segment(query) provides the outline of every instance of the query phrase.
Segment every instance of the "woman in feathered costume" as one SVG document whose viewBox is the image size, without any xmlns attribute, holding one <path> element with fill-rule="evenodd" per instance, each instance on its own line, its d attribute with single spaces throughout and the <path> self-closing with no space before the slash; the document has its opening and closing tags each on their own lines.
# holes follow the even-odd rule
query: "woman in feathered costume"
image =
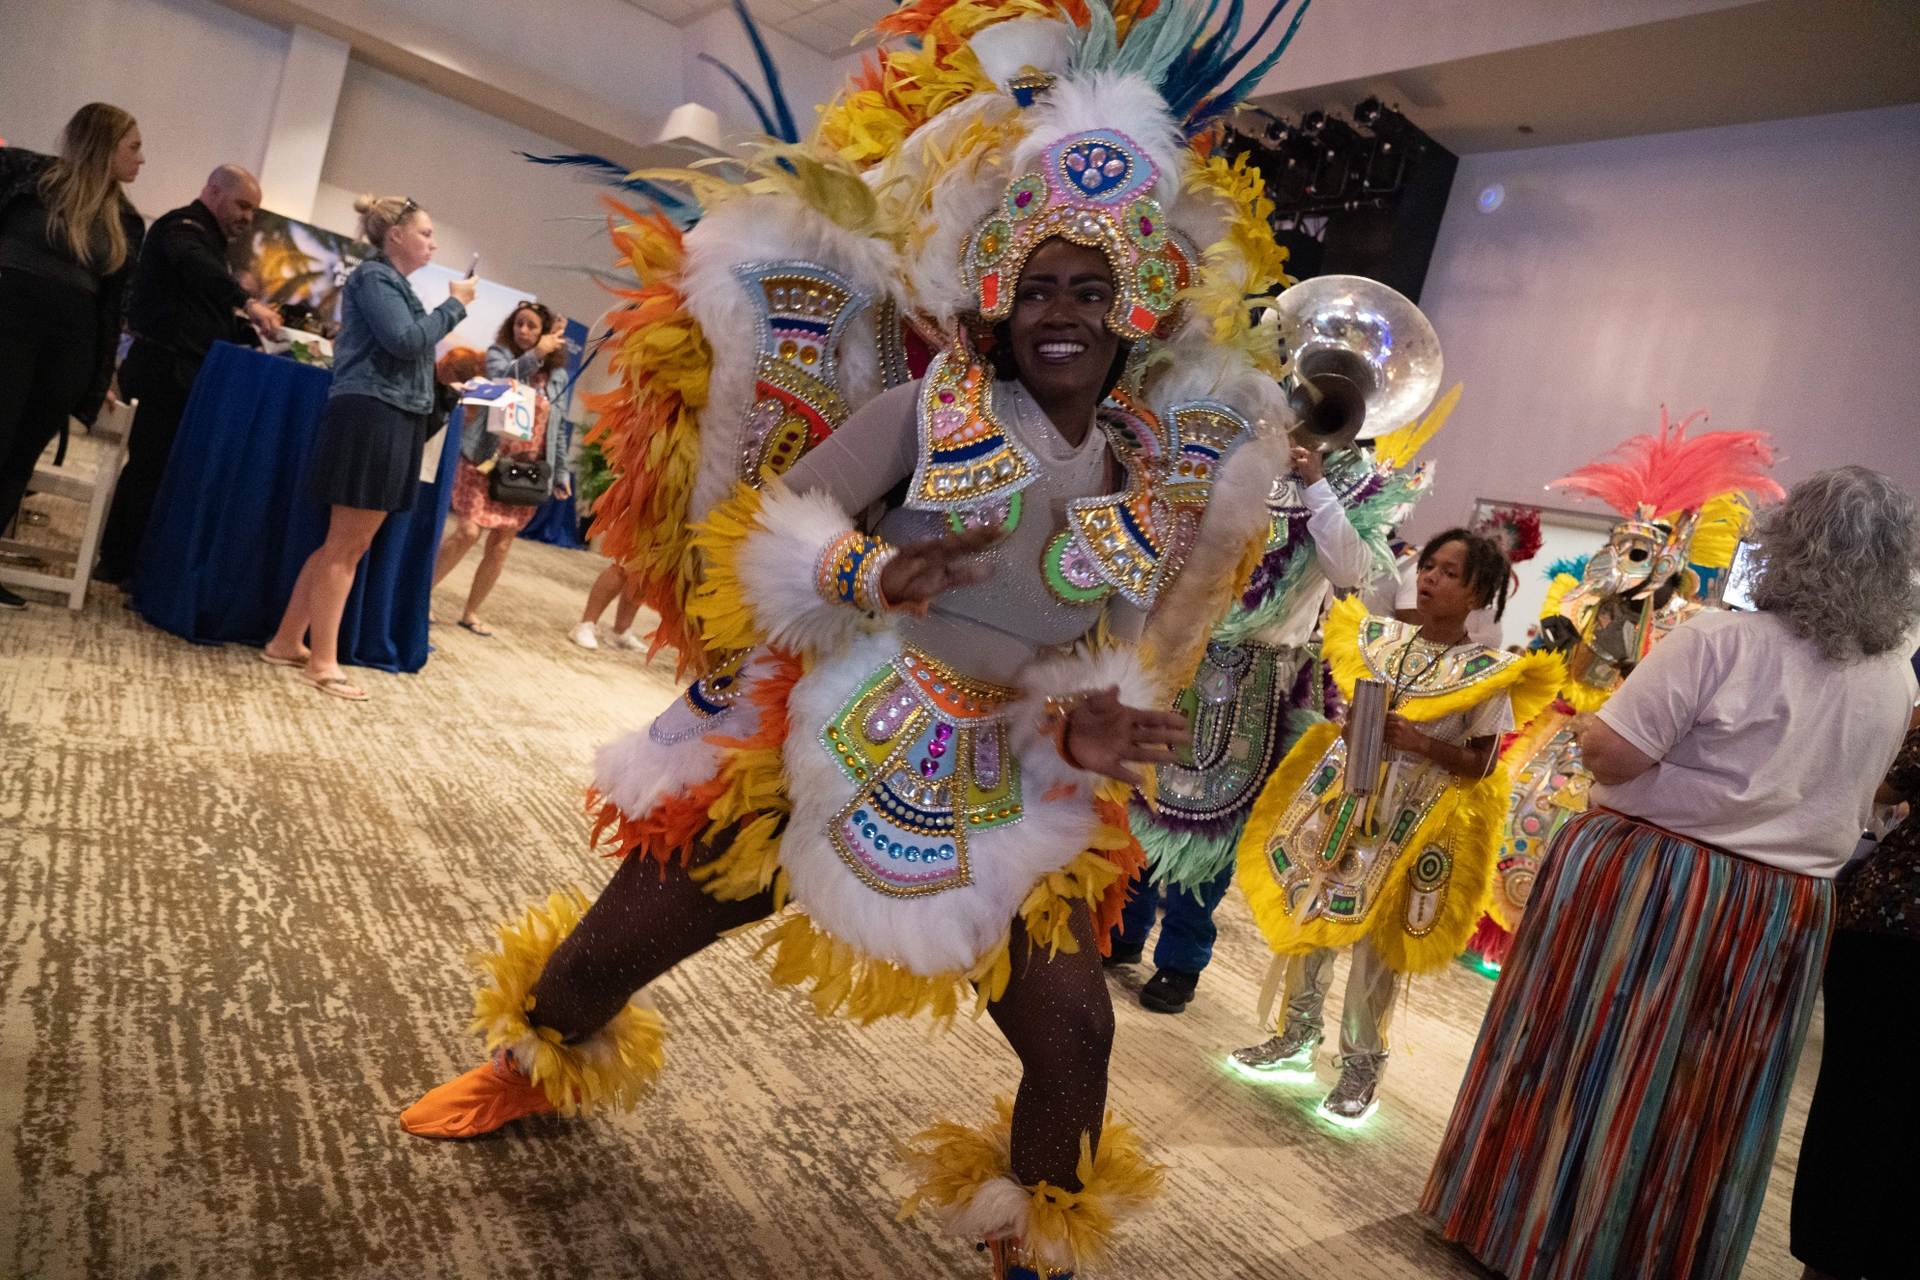
<svg viewBox="0 0 1920 1280">
<path fill-rule="evenodd" d="M 602 503 L 602 522 L 662 618 L 659 634 L 701 677 L 650 727 L 601 749 L 596 769 L 600 827 L 626 859 L 595 904 L 562 893 L 501 928 L 475 1007 L 491 1060 L 425 1096 L 401 1118 L 412 1133 L 466 1137 L 538 1111 L 633 1103 L 663 1066 L 661 1019 L 632 999 L 650 981 L 729 931 L 765 919 L 776 983 L 805 986 L 819 1014 L 952 1018 L 965 1001 L 994 1017 L 1023 1063 L 1018 1095 L 982 1127 L 941 1123 L 912 1141 L 916 1204 L 991 1247 L 1003 1275 L 1062 1275 L 1106 1252 L 1114 1225 L 1153 1191 L 1159 1176 L 1129 1128 L 1104 1116 L 1112 1016 L 1099 953 L 1141 855 L 1124 825 L 1131 763 L 1161 763 L 1186 735 L 1180 718 L 1156 709 L 1186 680 L 1266 522 L 1264 496 L 1285 455 L 1285 400 L 1248 354 L 1246 301 L 1277 277 L 1278 250 L 1250 198 L 1258 179 L 1188 144 L 1269 66 L 1276 50 L 1226 91 L 1205 93 L 1241 55 L 1196 6 L 1082 7 L 1080 23 L 1032 16 L 1039 6 L 922 0 L 881 25 L 919 35 L 918 47 L 890 53 L 827 113 L 813 145 L 768 150 L 741 186 L 681 173 L 708 208 L 683 243 L 664 218 L 637 221 L 616 237 L 642 284 L 615 320 L 627 392 L 597 406 L 620 480 Z M 937 349 L 922 378 L 911 377 L 915 347 Z"/>
</svg>

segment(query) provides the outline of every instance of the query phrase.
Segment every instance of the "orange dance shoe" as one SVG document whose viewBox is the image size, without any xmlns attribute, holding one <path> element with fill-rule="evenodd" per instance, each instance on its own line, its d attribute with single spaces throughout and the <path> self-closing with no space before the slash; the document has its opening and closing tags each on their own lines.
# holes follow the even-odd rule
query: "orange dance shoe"
<svg viewBox="0 0 1920 1280">
<path fill-rule="evenodd" d="M 504 1050 L 489 1061 L 432 1090 L 400 1114 L 400 1124 L 409 1133 L 419 1136 L 450 1139 L 469 1138 L 487 1134 L 520 1117 L 556 1110 L 541 1089 L 518 1069 L 510 1052 Z"/>
</svg>

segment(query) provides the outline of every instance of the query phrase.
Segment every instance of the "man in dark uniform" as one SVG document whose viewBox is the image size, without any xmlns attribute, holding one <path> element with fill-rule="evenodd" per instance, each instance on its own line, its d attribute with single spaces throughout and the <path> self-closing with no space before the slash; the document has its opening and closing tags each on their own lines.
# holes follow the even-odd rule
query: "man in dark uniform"
<svg viewBox="0 0 1920 1280">
<path fill-rule="evenodd" d="M 243 168 L 226 164 L 212 172 L 198 199 L 159 218 L 150 228 L 132 289 L 127 321 L 135 339 L 118 373 L 121 399 L 139 401 L 126 464 L 118 481 L 94 578 L 122 584 L 132 577 L 146 527 L 182 414 L 201 364 L 214 341 L 238 339 L 244 317 L 269 334 L 279 330 L 278 312 L 249 296 L 228 267 L 227 253 L 230 240 L 249 231 L 262 194 L 255 178 Z"/>
</svg>

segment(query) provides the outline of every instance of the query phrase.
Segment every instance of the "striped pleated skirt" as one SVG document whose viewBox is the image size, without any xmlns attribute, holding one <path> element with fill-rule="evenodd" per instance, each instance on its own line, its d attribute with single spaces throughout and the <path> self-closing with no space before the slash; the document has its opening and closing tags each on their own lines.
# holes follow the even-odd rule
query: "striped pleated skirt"
<svg viewBox="0 0 1920 1280">
<path fill-rule="evenodd" d="M 1511 1280 L 1607 1280 L 1628 1276 L 1736 1280 L 1756 1225 L 1798 1056 L 1812 1012 L 1831 923 L 1831 882 L 1769 868 L 1602 808 L 1576 817 L 1558 834 L 1496 990 L 1421 1204 L 1444 1234 Z"/>
</svg>

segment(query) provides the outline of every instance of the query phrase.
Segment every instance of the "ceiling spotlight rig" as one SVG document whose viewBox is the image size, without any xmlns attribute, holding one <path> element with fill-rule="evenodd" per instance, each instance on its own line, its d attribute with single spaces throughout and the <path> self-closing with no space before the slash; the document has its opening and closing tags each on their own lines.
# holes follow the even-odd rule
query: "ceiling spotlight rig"
<svg viewBox="0 0 1920 1280">
<path fill-rule="evenodd" d="M 1308 111 L 1296 124 L 1259 110 L 1244 111 L 1236 120 L 1223 146 L 1229 158 L 1246 154 L 1266 179 L 1276 225 L 1298 225 L 1303 219 L 1368 208 L 1391 209 L 1405 190 L 1413 167 L 1427 154 L 1452 156 L 1398 111 L 1372 96 L 1353 107 L 1350 121 L 1325 110 Z"/>
<path fill-rule="evenodd" d="M 1319 274 L 1357 274 L 1381 281 L 1417 301 L 1458 163 L 1457 158 L 1395 108 L 1372 96 L 1356 104 L 1347 117 L 1325 109 L 1308 111 L 1295 122 L 1255 108 L 1244 108 L 1230 122 L 1217 150 L 1231 160 L 1244 156 L 1261 174 L 1274 207 L 1271 225 L 1290 255 L 1289 272 L 1302 280 Z"/>
</svg>

